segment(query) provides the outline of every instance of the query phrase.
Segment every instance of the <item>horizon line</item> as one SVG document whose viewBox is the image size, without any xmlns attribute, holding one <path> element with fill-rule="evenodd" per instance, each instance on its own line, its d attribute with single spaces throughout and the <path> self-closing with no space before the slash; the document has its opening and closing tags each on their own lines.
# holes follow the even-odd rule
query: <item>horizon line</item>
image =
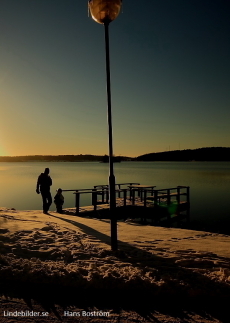
<svg viewBox="0 0 230 323">
<path fill-rule="evenodd" d="M 46 157 L 71 156 L 97 156 L 99 157 L 108 156 L 108 154 L 99 155 L 95 154 L 49 154 L 51 155 L 45 154 L 36 154 L 32 155 L 7 155 L 9 156 L 4 155 L 0 155 L 0 158 L 5 157 L 9 158 L 20 157 L 42 157 L 40 156 Z M 181 151 L 190 150 L 207 149 L 226 148 L 230 148 L 230 147 L 214 146 L 210 147 L 209 147 L 191 148 L 181 149 L 169 150 L 154 152 L 146 153 L 139 155 L 135 157 L 131 157 L 126 155 L 114 155 L 114 157 L 123 157 L 134 158 L 145 155 L 150 154 L 161 153 L 170 152 Z"/>
</svg>

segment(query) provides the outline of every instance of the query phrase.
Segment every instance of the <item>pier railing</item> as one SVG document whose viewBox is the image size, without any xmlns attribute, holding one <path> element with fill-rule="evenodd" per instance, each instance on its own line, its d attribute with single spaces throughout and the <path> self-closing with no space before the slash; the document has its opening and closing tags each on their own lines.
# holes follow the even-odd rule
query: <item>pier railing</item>
<svg viewBox="0 0 230 323">
<path fill-rule="evenodd" d="M 96 211 L 97 207 L 97 205 L 104 204 L 108 204 L 109 202 L 109 185 L 95 185 L 93 189 L 72 189 L 68 190 L 64 189 L 61 191 L 66 192 L 72 192 L 75 196 L 75 202 L 76 214 L 79 214 L 80 208 L 80 196 L 83 194 L 91 194 L 92 198 L 92 203 L 94 211 Z M 140 185 L 140 183 L 119 183 L 115 185 L 116 190 L 115 188 L 116 195 L 117 195 L 119 199 L 121 197 L 121 193 L 123 193 L 124 206 L 126 206 L 127 192 L 128 191 L 130 191 L 130 186 L 135 185 Z M 98 200 L 99 195 L 101 198 L 101 200 Z M 125 186 L 127 187 L 123 188 L 121 188 Z"/>
<path fill-rule="evenodd" d="M 188 186 L 176 186 L 178 187 L 164 189 L 144 190 L 144 205 L 145 207 L 148 200 L 149 200 L 153 201 L 155 205 L 159 205 L 163 202 L 164 203 L 166 202 L 168 205 L 175 201 L 175 199 L 178 204 L 186 203 L 190 204 L 190 187 Z M 148 196 L 148 193 L 153 193 L 153 195 Z M 181 198 L 184 197 L 186 198 Z"/>
<path fill-rule="evenodd" d="M 155 186 L 140 185 L 139 183 L 120 183 L 116 185 L 116 200 L 119 206 L 127 207 L 127 205 L 142 207 L 149 210 L 148 214 L 150 214 L 152 221 L 157 218 L 164 217 L 170 218 L 175 215 L 181 215 L 181 213 L 186 212 L 186 216 L 189 217 L 190 209 L 190 186 L 180 186 L 164 189 L 155 189 Z M 80 197 L 84 194 L 91 194 L 92 200 L 92 206 L 91 210 L 97 211 L 97 206 L 103 204 L 109 204 L 109 185 L 95 185 L 93 189 L 85 189 L 63 190 L 63 192 L 72 192 L 75 196 L 75 202 L 76 214 L 79 214 L 80 210 Z M 137 198 L 135 195 L 137 192 Z M 140 212 L 144 214 L 146 212 Z"/>
<path fill-rule="evenodd" d="M 152 220 L 154 220 L 154 217 L 158 218 L 162 217 L 166 217 L 170 221 L 172 216 L 176 216 L 179 218 L 183 212 L 186 212 L 186 217 L 189 218 L 190 214 L 190 186 L 177 186 L 177 187 L 165 189 L 154 190 L 153 194 L 148 196 L 148 193 L 152 194 L 152 192 L 148 190 L 144 191 L 144 208 L 150 203 L 149 207 L 153 206 L 153 211 Z"/>
</svg>

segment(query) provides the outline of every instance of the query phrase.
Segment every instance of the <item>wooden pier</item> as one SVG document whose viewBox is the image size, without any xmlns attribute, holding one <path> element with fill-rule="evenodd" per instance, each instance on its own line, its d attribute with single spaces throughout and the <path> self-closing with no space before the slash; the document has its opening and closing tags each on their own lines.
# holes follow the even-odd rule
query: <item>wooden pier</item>
<svg viewBox="0 0 230 323">
<path fill-rule="evenodd" d="M 144 223 L 158 224 L 164 222 L 169 223 L 180 220 L 184 218 L 189 219 L 190 213 L 190 188 L 187 186 L 180 186 L 164 189 L 155 189 L 156 186 L 148 185 L 140 185 L 140 183 L 122 183 L 120 184 L 116 184 L 116 202 L 117 218 L 126 220 L 128 218 L 140 218 L 141 222 Z M 63 192 L 73 192 L 75 199 L 75 214 L 83 216 L 87 215 L 102 218 L 109 218 L 109 189 L 108 185 L 97 185 L 90 189 L 63 190 Z M 91 206 L 80 206 L 80 197 L 84 194 L 91 194 L 92 202 Z"/>
</svg>

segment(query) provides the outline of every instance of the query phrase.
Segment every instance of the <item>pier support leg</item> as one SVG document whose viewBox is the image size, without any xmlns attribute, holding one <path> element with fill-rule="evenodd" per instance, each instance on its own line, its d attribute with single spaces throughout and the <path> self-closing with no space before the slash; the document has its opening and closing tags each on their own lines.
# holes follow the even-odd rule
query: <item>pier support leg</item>
<svg viewBox="0 0 230 323">
<path fill-rule="evenodd" d="M 76 212 L 77 216 L 79 214 L 80 202 L 79 204 L 80 200 L 80 195 L 78 191 L 76 191 L 75 194 L 75 202 Z"/>
</svg>

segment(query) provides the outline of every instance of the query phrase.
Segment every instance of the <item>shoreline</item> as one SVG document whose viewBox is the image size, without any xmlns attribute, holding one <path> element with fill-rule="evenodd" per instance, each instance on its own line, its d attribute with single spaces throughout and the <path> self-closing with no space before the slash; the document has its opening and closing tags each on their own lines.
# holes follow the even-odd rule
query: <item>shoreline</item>
<svg viewBox="0 0 230 323">
<path fill-rule="evenodd" d="M 179 226 L 176 221 L 171 223 L 171 225 L 166 225 L 165 221 L 163 221 L 158 224 L 152 224 L 150 220 L 145 223 L 141 223 L 141 218 L 134 217 L 129 213 L 134 213 L 129 211 L 127 216 L 128 220 L 132 221 L 138 225 L 147 226 L 159 227 L 175 229 L 188 230 L 211 233 L 221 234 L 230 236 L 230 220 L 225 219 L 221 222 L 219 221 L 211 223 L 207 223 L 207 221 L 203 219 L 197 220 L 199 219 L 191 220 L 189 217 L 189 221 L 186 222 L 184 218 L 181 220 Z M 95 219 L 92 206 L 83 206 L 79 207 L 84 211 L 79 213 L 79 218 L 88 218 Z M 31 212 L 42 213 L 42 210 L 38 209 L 19 209 L 4 207 L 0 207 L 0 214 L 4 210 L 10 211 L 25 212 Z M 109 216 L 106 212 L 109 214 L 109 209 L 101 208 L 99 211 L 100 216 L 98 215 L 97 219 L 99 220 L 101 219 L 108 220 Z M 67 207 L 63 209 L 63 214 L 70 215 L 74 217 L 76 208 L 71 207 Z M 120 209 L 119 212 L 119 217 L 118 221 L 125 221 L 121 216 L 126 212 Z M 50 210 L 51 214 L 56 214 L 56 210 Z M 136 211 L 139 212 L 139 210 Z"/>
</svg>

